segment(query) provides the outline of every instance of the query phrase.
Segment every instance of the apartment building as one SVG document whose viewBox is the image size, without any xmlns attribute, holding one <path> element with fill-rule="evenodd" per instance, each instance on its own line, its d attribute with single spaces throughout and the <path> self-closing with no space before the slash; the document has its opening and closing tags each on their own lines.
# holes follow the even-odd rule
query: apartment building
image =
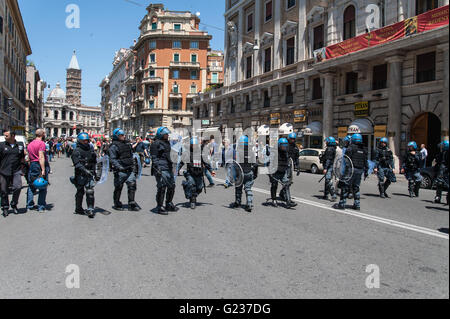
<svg viewBox="0 0 450 319">
<path fill-rule="evenodd" d="M 41 80 L 39 72 L 33 64 L 29 64 L 27 67 L 27 71 L 26 76 L 27 80 L 26 85 L 26 99 L 25 122 L 25 132 L 27 132 L 31 137 L 38 128 L 42 127 L 43 121 L 43 113 L 44 95 L 44 91 L 46 87 L 46 83 L 42 80 Z"/>
<path fill-rule="evenodd" d="M 201 95 L 194 102 L 194 117 L 211 127 L 257 128 L 265 124 L 275 128 L 285 123 L 291 123 L 299 134 L 299 142 L 306 147 L 322 148 L 324 138 L 331 135 L 341 138 L 350 133 L 361 132 L 367 147 L 372 150 L 381 136 L 388 136 L 397 160 L 403 153 L 409 140 L 413 139 L 428 146 L 432 157 L 437 152 L 436 145 L 442 139 L 448 139 L 448 27 L 448 0 L 371 1 L 277 0 L 226 0 L 225 25 L 225 86 Z"/>
<path fill-rule="evenodd" d="M 208 70 L 207 77 L 207 84 L 208 88 L 218 88 L 223 86 L 224 82 L 224 55 L 222 51 L 215 50 L 211 50 L 208 52 L 207 59 Z"/>
</svg>

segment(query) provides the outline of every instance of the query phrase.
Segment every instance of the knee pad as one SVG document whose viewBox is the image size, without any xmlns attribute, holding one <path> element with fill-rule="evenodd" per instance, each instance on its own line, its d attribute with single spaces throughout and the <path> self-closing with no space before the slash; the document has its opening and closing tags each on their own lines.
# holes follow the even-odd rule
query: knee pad
<svg viewBox="0 0 450 319">
<path fill-rule="evenodd" d="M 133 182 L 128 185 L 128 189 L 131 191 L 136 191 L 137 189 L 137 184 L 134 182 Z"/>
<path fill-rule="evenodd" d="M 93 188 L 89 188 L 87 189 L 86 190 L 86 195 L 89 196 L 94 196 L 94 190 Z"/>
</svg>

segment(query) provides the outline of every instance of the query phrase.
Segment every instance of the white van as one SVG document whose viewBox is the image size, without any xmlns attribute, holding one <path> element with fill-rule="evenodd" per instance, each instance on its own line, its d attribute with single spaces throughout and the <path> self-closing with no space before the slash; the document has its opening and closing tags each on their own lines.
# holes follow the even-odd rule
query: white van
<svg viewBox="0 0 450 319">
<path fill-rule="evenodd" d="M 17 142 L 22 142 L 25 147 L 26 147 L 28 143 L 27 144 L 27 140 L 25 136 L 21 135 L 16 135 L 15 138 Z M 2 135 L 0 135 L 0 142 L 5 142 L 5 137 Z"/>
</svg>

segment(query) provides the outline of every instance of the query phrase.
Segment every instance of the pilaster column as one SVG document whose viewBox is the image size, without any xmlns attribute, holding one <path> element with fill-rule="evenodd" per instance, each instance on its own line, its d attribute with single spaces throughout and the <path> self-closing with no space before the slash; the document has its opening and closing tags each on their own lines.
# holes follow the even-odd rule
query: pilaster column
<svg viewBox="0 0 450 319">
<path fill-rule="evenodd" d="M 242 46 L 243 39 L 243 35 L 245 31 L 244 22 L 245 21 L 244 14 L 244 9 L 242 5 L 239 9 L 238 26 L 237 25 L 238 31 L 238 47 L 237 54 L 236 69 L 237 71 L 236 82 L 240 82 L 243 78 L 243 71 L 242 69 L 243 63 L 242 59 L 243 55 L 243 44 Z"/>
<path fill-rule="evenodd" d="M 254 28 L 255 40 L 257 40 L 259 46 L 261 45 L 260 36 L 260 27 L 262 23 L 261 17 L 262 5 L 262 1 L 264 0 L 255 0 L 254 24 Z M 256 50 L 258 51 L 253 51 L 253 76 L 256 76 L 262 74 L 259 61 L 259 56 L 260 50 Z"/>
<path fill-rule="evenodd" d="M 442 93 L 443 98 L 441 118 L 441 138 L 444 140 L 449 140 L 449 43 L 445 43 L 437 46 L 438 50 L 442 51 L 443 55 L 443 64 L 444 76 L 443 95 Z"/>
<path fill-rule="evenodd" d="M 393 152 L 396 164 L 396 172 L 399 168 L 398 161 L 400 154 L 401 139 L 400 141 L 401 131 L 402 103 L 402 91 L 401 87 L 402 79 L 402 65 L 404 57 L 402 56 L 392 56 L 385 59 L 389 63 L 388 86 L 388 116 L 387 131 L 389 142 L 389 146 L 392 151 Z"/>
<path fill-rule="evenodd" d="M 273 70 L 278 70 L 281 66 L 280 59 L 281 61 L 280 50 L 281 28 L 281 11 L 284 6 L 281 5 L 281 1 L 279 0 L 274 0 L 272 5 L 274 29 L 273 50 Z"/>
<path fill-rule="evenodd" d="M 322 75 L 324 82 L 324 91 L 323 114 L 323 134 L 324 138 L 332 135 L 333 131 L 333 98 L 334 100 L 333 91 L 333 82 L 335 74 L 334 72 L 329 72 Z"/>
<path fill-rule="evenodd" d="M 306 47 L 305 49 L 306 43 L 305 33 L 306 31 L 306 0 L 299 0 L 298 3 L 299 13 L 298 34 L 298 38 L 297 43 L 298 49 L 297 54 L 298 52 L 298 61 L 302 61 L 306 59 L 305 53 L 306 51 Z"/>
</svg>

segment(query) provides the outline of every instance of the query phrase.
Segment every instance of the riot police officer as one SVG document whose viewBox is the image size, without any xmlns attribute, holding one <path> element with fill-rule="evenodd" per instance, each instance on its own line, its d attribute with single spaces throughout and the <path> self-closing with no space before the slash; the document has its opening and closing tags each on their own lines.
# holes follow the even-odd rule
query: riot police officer
<svg viewBox="0 0 450 319">
<path fill-rule="evenodd" d="M 440 145 L 440 153 L 436 157 L 436 164 L 434 168 L 437 176 L 436 181 L 436 190 L 435 203 L 441 203 L 442 189 L 447 188 L 446 204 L 449 204 L 448 192 L 449 182 L 449 141 L 445 140 Z"/>
<path fill-rule="evenodd" d="M 297 146 L 295 142 L 297 137 L 297 134 L 293 132 L 288 135 L 288 139 L 289 145 L 288 150 L 289 156 L 293 161 L 294 165 L 294 169 L 297 173 L 297 177 L 300 173 L 299 159 L 300 153 L 299 149 Z"/>
<path fill-rule="evenodd" d="M 258 171 L 258 167 L 255 153 L 249 151 L 249 140 L 248 136 L 240 136 L 236 153 L 236 161 L 242 169 L 243 175 L 243 183 L 235 188 L 235 202 L 231 204 L 230 208 L 236 208 L 241 207 L 241 204 L 243 189 L 245 190 L 247 203 L 244 209 L 248 212 L 252 212 L 253 206 L 253 194 L 252 189 L 254 181 L 257 177 Z"/>
<path fill-rule="evenodd" d="M 169 139 L 170 130 L 166 127 L 161 127 L 157 129 L 155 140 L 151 146 L 150 151 L 152 162 L 151 174 L 156 177 L 157 185 L 157 191 L 156 195 L 157 207 L 155 212 L 166 216 L 168 211 L 177 211 L 178 209 L 172 202 L 175 192 L 175 181 L 173 171 L 173 165 L 170 154 L 171 152 L 171 147 Z M 163 209 L 164 198 L 166 198 L 166 204 L 165 209 Z"/>
<path fill-rule="evenodd" d="M 393 153 L 388 146 L 388 139 L 384 136 L 380 141 L 379 145 L 375 153 L 374 159 L 375 161 L 375 174 L 377 172 L 379 193 L 381 198 L 390 198 L 386 192 L 391 183 L 396 183 L 396 177 L 393 171 L 395 168 Z"/>
<path fill-rule="evenodd" d="M 403 159 L 402 168 L 401 173 L 406 175 L 408 181 L 408 185 L 409 195 L 411 198 L 418 197 L 422 179 L 420 172 L 421 162 L 421 157 L 419 152 L 417 152 L 417 144 L 414 140 L 408 143 L 408 149 Z"/>
<path fill-rule="evenodd" d="M 321 158 L 322 163 L 324 168 L 323 172 L 325 175 L 325 182 L 324 195 L 323 200 L 329 200 L 329 194 L 332 196 L 331 201 L 336 201 L 336 195 L 334 187 L 332 180 L 333 167 L 336 154 L 337 145 L 336 141 L 334 137 L 329 137 L 324 140 L 327 146 Z"/>
<path fill-rule="evenodd" d="M 182 184 L 185 193 L 186 199 L 190 200 L 190 208 L 195 210 L 197 201 L 197 196 L 201 193 L 205 186 L 204 183 L 204 169 L 208 170 L 215 177 L 215 173 L 210 165 L 206 162 L 203 159 L 201 152 L 199 141 L 197 137 L 192 137 L 190 141 L 190 157 L 189 161 L 186 165 L 186 171 L 184 172 L 184 176 L 186 179 Z M 180 164 L 179 171 L 186 164 L 182 161 Z"/>
<path fill-rule="evenodd" d="M 124 209 L 123 205 L 120 201 L 123 186 L 126 182 L 128 193 L 128 207 L 129 211 L 138 211 L 142 208 L 135 202 L 135 196 L 137 189 L 135 166 L 135 161 L 133 155 L 132 145 L 125 138 L 125 133 L 122 129 L 118 128 L 113 131 L 113 141 L 109 149 L 110 160 L 114 174 L 114 187 L 113 198 L 114 204 L 113 209 L 123 211 Z"/>
<path fill-rule="evenodd" d="M 352 176 L 348 182 L 344 182 L 345 185 L 341 188 L 341 196 L 340 201 L 336 208 L 339 209 L 345 209 L 346 200 L 350 191 L 353 193 L 354 202 L 353 209 L 356 210 L 360 210 L 360 186 L 363 172 L 366 179 L 368 175 L 369 166 L 368 161 L 368 153 L 363 144 L 363 139 L 361 134 L 353 134 L 351 140 L 351 145 L 347 149 L 345 155 L 352 161 L 353 165 L 353 172 Z"/>
<path fill-rule="evenodd" d="M 283 185 L 284 199 L 286 203 L 286 207 L 289 208 L 297 206 L 297 204 L 291 200 L 290 193 L 290 180 L 289 182 L 290 159 L 288 151 L 288 140 L 285 138 L 280 138 L 278 142 L 278 162 L 277 171 L 273 174 L 269 175 L 271 184 L 271 198 L 273 206 L 277 207 L 276 197 L 278 185 L 279 181 Z"/>
<path fill-rule="evenodd" d="M 77 146 L 71 156 L 75 173 L 71 180 L 77 190 L 75 197 L 75 214 L 86 214 L 90 218 L 94 218 L 94 205 L 95 201 L 94 194 L 94 180 L 98 182 L 99 178 L 96 174 L 96 169 L 97 157 L 89 142 L 89 135 L 83 132 L 78 135 L 77 140 Z M 87 211 L 85 212 L 82 206 L 84 194 L 86 194 Z"/>
</svg>

